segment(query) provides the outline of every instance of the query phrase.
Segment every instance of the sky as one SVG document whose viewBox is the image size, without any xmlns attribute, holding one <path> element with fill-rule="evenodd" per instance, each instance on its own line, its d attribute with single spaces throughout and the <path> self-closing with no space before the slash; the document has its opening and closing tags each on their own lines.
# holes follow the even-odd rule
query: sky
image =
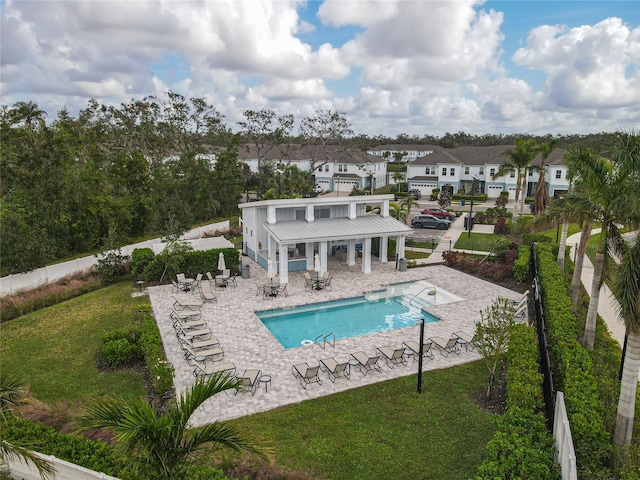
<svg viewBox="0 0 640 480">
<path fill-rule="evenodd" d="M 636 0 L 613 1 L 351 0 L 129 0 L 124 2 L 105 0 L 0 0 L 0 103 L 10 106 L 19 101 L 35 101 L 51 122 L 65 106 L 74 117 L 92 98 L 111 106 L 170 90 L 189 98 L 202 97 L 215 106 L 231 129 L 238 132 L 245 110 L 271 109 L 278 114 L 292 114 L 297 121 L 327 110 L 344 112 L 355 134 L 386 137 L 440 135 L 462 131 L 473 135 L 525 133 L 558 135 L 640 130 L 640 2 Z"/>
</svg>

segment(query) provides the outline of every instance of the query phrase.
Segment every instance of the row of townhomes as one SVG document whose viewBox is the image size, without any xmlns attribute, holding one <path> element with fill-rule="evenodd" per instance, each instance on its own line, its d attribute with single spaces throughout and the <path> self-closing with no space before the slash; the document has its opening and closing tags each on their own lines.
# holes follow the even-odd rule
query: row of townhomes
<svg viewBox="0 0 640 480">
<path fill-rule="evenodd" d="M 473 180 L 478 179 L 477 193 L 487 194 L 489 198 L 496 198 L 504 191 L 509 192 L 509 198 L 514 200 L 517 179 L 515 173 L 493 178 L 501 164 L 505 162 L 504 152 L 515 147 L 511 145 L 505 145 L 485 147 L 461 147 L 446 149 L 437 146 L 419 145 L 383 145 L 371 149 L 369 153 L 378 157 L 394 159 L 396 154 L 408 154 L 402 160 L 408 157 L 407 170 L 407 180 L 410 189 L 418 189 L 424 194 L 430 194 L 433 189 L 438 189 L 452 193 L 470 192 Z M 545 180 L 548 184 L 550 196 L 557 196 L 567 192 L 569 185 L 567 167 L 563 165 L 562 160 L 565 151 L 561 149 L 554 149 L 545 161 Z M 525 196 L 532 196 L 539 178 L 538 172 L 528 171 Z M 541 166 L 541 157 L 535 160 L 534 165 Z"/>
</svg>

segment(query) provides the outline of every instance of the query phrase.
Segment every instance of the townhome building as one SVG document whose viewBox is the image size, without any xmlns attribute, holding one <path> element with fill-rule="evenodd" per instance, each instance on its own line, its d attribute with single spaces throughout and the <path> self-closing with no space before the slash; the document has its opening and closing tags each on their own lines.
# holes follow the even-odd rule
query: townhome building
<svg viewBox="0 0 640 480">
<path fill-rule="evenodd" d="M 384 145 L 379 145 L 368 150 L 367 153 L 374 155 L 389 161 L 412 162 L 417 159 L 433 152 L 440 147 L 430 145 L 402 144 L 388 144 Z"/>
<path fill-rule="evenodd" d="M 514 199 L 518 174 L 512 172 L 494 178 L 500 167 L 507 159 L 504 154 L 507 150 L 514 149 L 514 145 L 501 145 L 485 147 L 459 147 L 451 149 L 436 147 L 432 153 L 419 158 L 407 165 L 407 180 L 410 189 L 418 189 L 425 195 L 430 195 L 433 189 L 438 189 L 452 193 L 470 193 L 474 180 L 478 181 L 475 192 L 487 194 L 489 198 L 496 198 L 503 192 L 508 192 L 509 199 Z M 564 150 L 556 148 L 544 162 L 545 178 L 551 196 L 560 195 L 568 190 L 567 168 L 562 162 Z M 525 196 L 532 196 L 539 178 L 539 173 L 533 169 L 527 169 Z M 534 160 L 533 165 L 540 167 L 543 163 L 540 155 Z"/>
<path fill-rule="evenodd" d="M 317 145 L 299 145 L 286 144 L 261 148 L 255 145 L 243 145 L 239 151 L 239 159 L 248 165 L 252 172 L 257 173 L 261 162 L 268 162 L 276 167 L 284 165 L 296 165 L 300 170 L 312 173 L 315 179 L 315 183 L 323 187 L 324 191 L 335 191 L 342 194 L 349 193 L 354 189 L 370 191 L 387 185 L 386 160 L 368 153 L 334 145 L 325 146 Z"/>
</svg>

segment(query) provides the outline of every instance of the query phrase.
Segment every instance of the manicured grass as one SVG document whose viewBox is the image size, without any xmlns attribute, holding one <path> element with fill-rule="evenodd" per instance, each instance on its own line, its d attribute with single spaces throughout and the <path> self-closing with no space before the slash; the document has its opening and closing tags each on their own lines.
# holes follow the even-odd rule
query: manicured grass
<svg viewBox="0 0 640 480">
<path fill-rule="evenodd" d="M 320 477 L 335 480 L 398 478 L 416 479 L 421 478 L 451 480 L 472 478 L 485 455 L 485 446 L 495 431 L 490 415 L 471 401 L 472 394 L 486 387 L 487 369 L 480 361 L 452 368 L 425 372 L 423 376 L 423 394 L 416 394 L 416 375 L 390 380 L 231 421 L 237 426 L 265 438 L 275 449 L 276 462 L 280 465 L 300 470 L 311 470 Z M 417 369 L 416 364 L 410 363 L 406 368 Z M 323 388 L 313 384 L 310 388 Z"/>
<path fill-rule="evenodd" d="M 130 298 L 133 291 L 130 280 L 80 296 L 59 304 L 1 324 L 0 363 L 4 371 L 20 374 L 27 380 L 30 390 L 36 398 L 50 404 L 58 402 L 83 403 L 91 398 L 111 394 L 118 394 L 126 398 L 144 396 L 143 382 L 139 375 L 130 371 L 99 372 L 95 366 L 103 332 L 134 324 L 134 309 L 137 304 L 148 303 L 148 297 Z"/>
<path fill-rule="evenodd" d="M 556 227 L 545 230 L 538 232 L 539 235 L 545 236 L 549 238 L 554 242 L 556 242 L 556 238 L 558 238 L 558 243 L 560 240 L 562 225 L 560 227 Z M 572 223 L 570 223 L 568 227 L 568 231 L 567 236 L 568 237 L 572 235 L 581 231 L 580 225 Z"/>
<path fill-rule="evenodd" d="M 463 232 L 453 247 L 454 249 L 482 251 L 490 252 L 497 240 L 505 238 L 504 234 L 502 235 L 477 233 L 471 232 L 470 237 L 467 232 Z"/>
</svg>

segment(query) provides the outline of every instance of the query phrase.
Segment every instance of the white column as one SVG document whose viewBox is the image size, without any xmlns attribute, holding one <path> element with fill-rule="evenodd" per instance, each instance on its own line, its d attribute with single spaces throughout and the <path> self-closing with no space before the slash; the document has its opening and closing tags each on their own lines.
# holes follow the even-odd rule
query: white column
<svg viewBox="0 0 640 480">
<path fill-rule="evenodd" d="M 349 239 L 347 243 L 347 262 L 346 262 L 348 266 L 355 266 L 356 262 L 355 260 L 356 256 L 356 249 L 355 251 L 356 240 L 354 239 Z"/>
<path fill-rule="evenodd" d="M 351 220 L 355 219 L 357 215 L 357 213 L 356 209 L 357 205 L 356 202 L 351 201 L 349 204 L 348 218 Z"/>
<path fill-rule="evenodd" d="M 384 263 L 388 261 L 388 237 L 387 235 L 383 235 L 380 239 L 380 246 L 379 250 L 380 258 L 380 262 Z"/>
<path fill-rule="evenodd" d="M 382 202 L 380 215 L 383 217 L 388 217 L 389 215 L 389 200 L 383 200 Z"/>
<path fill-rule="evenodd" d="M 305 244 L 306 261 L 306 269 L 312 271 L 314 268 L 314 247 L 315 243 L 311 242 L 309 242 Z"/>
<path fill-rule="evenodd" d="M 309 222 L 313 222 L 314 220 L 314 204 L 308 204 L 306 208 L 306 221 Z"/>
<path fill-rule="evenodd" d="M 280 244 L 279 249 L 279 256 L 280 260 L 279 271 L 280 280 L 283 284 L 288 282 L 288 245 Z"/>
<path fill-rule="evenodd" d="M 371 273 L 371 238 L 363 238 L 362 262 L 362 273 Z"/>
<path fill-rule="evenodd" d="M 273 205 L 268 205 L 267 210 L 267 223 L 270 224 L 275 224 L 276 222 L 276 207 Z"/>
<path fill-rule="evenodd" d="M 326 241 L 321 241 L 323 242 L 319 242 L 319 257 L 320 261 L 321 271 L 323 274 L 327 272 L 327 260 L 328 242 Z"/>
<path fill-rule="evenodd" d="M 277 244 L 275 240 L 269 235 L 267 242 L 267 261 L 269 258 L 274 262 L 276 262 L 276 254 Z"/>
</svg>

